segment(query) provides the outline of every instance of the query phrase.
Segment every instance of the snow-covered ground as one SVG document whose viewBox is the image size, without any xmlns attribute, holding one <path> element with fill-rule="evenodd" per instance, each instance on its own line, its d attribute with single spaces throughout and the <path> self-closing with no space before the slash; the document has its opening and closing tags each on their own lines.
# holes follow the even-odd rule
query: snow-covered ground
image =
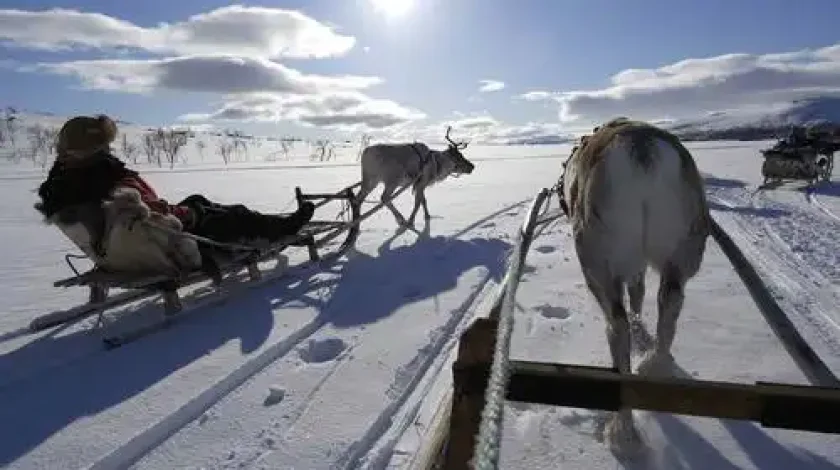
<svg viewBox="0 0 840 470">
<path fill-rule="evenodd" d="M 90 320 L 32 335 L 18 334 L 34 316 L 85 301 L 85 291 L 53 289 L 52 282 L 69 274 L 61 255 L 74 250 L 58 231 L 43 225 L 32 208 L 42 171 L 20 164 L 1 168 L 0 227 L 6 243 L 0 280 L 0 466 L 17 469 L 134 468 L 140 469 L 215 468 L 319 469 L 324 468 L 400 468 L 408 461 L 449 378 L 449 362 L 458 337 L 474 314 L 481 312 L 503 273 L 505 257 L 532 196 L 555 181 L 571 146 L 475 147 L 464 152 L 478 164 L 473 174 L 442 183 L 427 192 L 433 219 L 426 231 L 395 233 L 395 220 L 386 209 L 364 222 L 356 251 L 325 271 L 294 270 L 287 276 L 191 314 L 172 328 L 106 353 Z M 840 373 L 840 263 L 835 233 L 840 226 L 840 183 L 829 183 L 811 193 L 788 188 L 751 196 L 760 179 L 758 150 L 769 143 L 706 142 L 689 145 L 704 170 L 715 216 L 747 253 L 774 288 L 798 328 L 836 373 Z M 717 246 L 711 240 L 701 273 L 690 284 L 673 354 L 685 374 L 709 380 L 807 382 L 785 352 Z M 582 282 L 566 223 L 560 219 L 534 241 L 519 294 L 512 354 L 514 358 L 599 365 L 609 364 L 602 317 Z M 840 437 L 810 433 L 769 430 L 747 423 L 636 412 L 650 451 L 644 461 L 624 464 L 633 469 L 761 468 L 770 469 L 837 468 L 840 464 Z M 170 202 L 197 191 L 219 200 L 243 202 L 265 211 L 291 210 L 295 185 L 311 192 L 334 191 L 359 180 L 355 148 L 348 148 L 331 161 L 311 163 L 305 153 L 285 161 L 223 165 L 209 157 L 202 165 L 193 153 L 186 164 L 144 172 Z M 511 403 L 507 406 L 501 468 L 608 469 L 620 465 L 598 438 L 602 412 Z M 655 319 L 655 278 L 649 282 L 644 318 L 651 329 Z M 151 305 L 139 305 L 128 312 L 136 317 L 159 314 Z M 404 195 L 396 205 L 410 211 L 411 197 Z M 298 261 L 305 253 L 289 253 Z"/>
</svg>

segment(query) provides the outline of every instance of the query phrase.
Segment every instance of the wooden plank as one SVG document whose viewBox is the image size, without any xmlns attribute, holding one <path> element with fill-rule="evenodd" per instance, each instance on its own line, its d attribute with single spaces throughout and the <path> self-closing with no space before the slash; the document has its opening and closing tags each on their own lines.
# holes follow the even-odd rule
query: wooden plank
<svg viewBox="0 0 840 470">
<path fill-rule="evenodd" d="M 615 411 L 622 407 L 652 411 L 694 416 L 755 421 L 766 427 L 840 434 L 840 392 L 839 388 L 760 382 L 753 384 L 666 377 L 651 377 L 620 373 L 614 370 L 599 367 L 519 361 L 511 361 L 511 374 L 505 399 L 521 402 Z M 484 396 L 483 378 L 490 371 L 490 362 L 464 369 L 465 393 Z"/>
<path fill-rule="evenodd" d="M 406 470 L 430 470 L 438 468 L 442 468 L 444 450 L 448 440 L 448 435 L 447 431 L 452 409 L 452 389 L 449 388 L 439 403 L 433 416 L 430 427 L 422 437 L 422 443 L 420 449 L 414 454 L 412 459 L 408 465 Z"/>
<path fill-rule="evenodd" d="M 481 421 L 481 415 L 485 405 L 485 397 L 483 391 L 487 388 L 489 376 L 489 368 L 481 367 L 485 364 L 491 364 L 496 341 L 498 319 L 492 318 L 478 318 L 462 335 L 459 342 L 458 356 L 452 367 L 453 373 L 453 393 L 450 418 L 447 431 L 448 441 L 443 461 L 446 469 L 468 470 L 473 454 L 477 432 Z M 481 393 L 472 393 L 480 389 Z"/>
</svg>

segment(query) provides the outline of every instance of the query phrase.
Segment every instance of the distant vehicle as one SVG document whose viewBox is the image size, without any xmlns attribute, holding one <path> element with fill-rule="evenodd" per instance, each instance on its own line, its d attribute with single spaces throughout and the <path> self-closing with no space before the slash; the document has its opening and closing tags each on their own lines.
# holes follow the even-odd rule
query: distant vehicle
<svg viewBox="0 0 840 470">
<path fill-rule="evenodd" d="M 799 127 L 794 127 L 788 136 L 779 140 L 773 147 L 760 151 L 765 159 L 761 169 L 765 185 L 773 183 L 781 183 L 787 180 L 805 180 L 812 184 L 822 181 L 828 181 L 832 175 L 834 160 L 834 153 L 840 149 L 840 137 L 825 131 L 821 131 Z"/>
</svg>

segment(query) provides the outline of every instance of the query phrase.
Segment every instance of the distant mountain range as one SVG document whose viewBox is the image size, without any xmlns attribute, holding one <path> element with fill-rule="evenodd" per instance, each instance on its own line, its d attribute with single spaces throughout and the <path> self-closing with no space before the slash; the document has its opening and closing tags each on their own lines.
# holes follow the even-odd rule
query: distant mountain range
<svg viewBox="0 0 840 470">
<path fill-rule="evenodd" d="M 661 124 L 685 140 L 766 140 L 780 138 L 788 134 L 792 126 L 818 127 L 836 131 L 840 129 L 840 97 L 817 97 L 799 100 L 769 110 L 753 111 L 738 111 L 713 113 L 701 118 Z"/>
<path fill-rule="evenodd" d="M 663 127 L 672 131 L 684 140 L 770 140 L 780 138 L 788 134 L 792 126 L 805 126 L 826 128 L 840 133 L 840 97 L 827 96 L 798 100 L 769 109 L 765 108 L 758 110 L 740 110 L 716 112 L 699 118 L 657 123 Z M 570 134 L 555 134 L 532 130 L 507 136 L 495 143 L 503 145 L 555 145 L 573 142 L 578 139 Z M 27 114 L 39 121 L 46 121 L 55 126 L 60 125 L 64 118 L 50 113 L 25 111 L 18 115 L 23 118 Z M 131 123 L 118 121 L 121 126 L 136 127 Z M 9 109 L 4 109 L 2 114 L 8 115 Z M 219 135 L 219 131 L 207 133 Z M 20 111 L 14 110 L 15 115 Z"/>
</svg>

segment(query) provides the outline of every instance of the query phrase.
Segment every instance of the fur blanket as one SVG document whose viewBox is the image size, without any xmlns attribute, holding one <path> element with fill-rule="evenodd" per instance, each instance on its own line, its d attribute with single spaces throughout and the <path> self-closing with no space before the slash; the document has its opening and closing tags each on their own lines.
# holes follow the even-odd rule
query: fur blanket
<svg viewBox="0 0 840 470">
<path fill-rule="evenodd" d="M 154 212 L 142 201 L 138 192 L 133 189 L 121 187 L 113 191 L 110 198 L 97 207 L 91 206 L 66 208 L 47 219 L 47 223 L 55 225 L 101 268 L 110 271 L 146 275 L 165 274 L 175 276 L 201 267 L 201 255 L 196 241 L 179 235 L 183 228 L 181 222 L 175 217 Z M 68 216 L 67 211 L 73 211 L 72 216 Z"/>
</svg>

